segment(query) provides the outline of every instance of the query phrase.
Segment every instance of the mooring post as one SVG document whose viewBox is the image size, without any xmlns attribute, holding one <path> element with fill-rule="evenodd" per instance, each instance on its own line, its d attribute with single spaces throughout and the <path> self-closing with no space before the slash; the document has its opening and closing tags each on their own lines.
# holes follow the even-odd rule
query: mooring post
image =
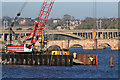
<svg viewBox="0 0 120 80">
<path fill-rule="evenodd" d="M 73 66 L 73 55 L 71 55 L 70 58 L 70 66 Z"/>
<path fill-rule="evenodd" d="M 28 56 L 26 55 L 24 55 L 25 63 L 25 65 L 28 65 Z"/>
<path fill-rule="evenodd" d="M 33 65 L 33 58 L 31 57 L 33 57 L 31 53 L 30 58 L 30 65 Z"/>
<path fill-rule="evenodd" d="M 48 53 L 46 58 L 47 64 L 48 67 L 49 65 L 49 57 Z"/>
<path fill-rule="evenodd" d="M 55 61 L 54 65 L 57 66 L 58 62 L 57 58 L 58 56 L 59 55 L 55 55 Z"/>
<path fill-rule="evenodd" d="M 96 65 L 98 65 L 98 55 L 96 55 Z"/>
<path fill-rule="evenodd" d="M 27 64 L 30 65 L 30 55 L 27 55 Z"/>
<path fill-rule="evenodd" d="M 41 55 L 38 55 L 38 65 L 41 65 Z"/>
<path fill-rule="evenodd" d="M 17 54 L 16 57 L 16 66 L 19 62 L 19 59 L 17 58 L 19 58 Z"/>
<path fill-rule="evenodd" d="M 36 55 L 34 55 L 35 65 L 38 65 L 38 56 Z"/>
<path fill-rule="evenodd" d="M 42 55 L 42 65 L 45 65 L 45 57 L 46 56 Z"/>
<path fill-rule="evenodd" d="M 15 55 L 11 54 L 12 62 L 13 65 L 14 63 L 14 56 Z"/>
<path fill-rule="evenodd" d="M 16 63 L 16 54 L 14 54 L 14 66 Z"/>
<path fill-rule="evenodd" d="M 62 55 L 60 55 L 59 58 L 60 64 L 59 62 L 60 67 L 62 64 Z"/>
<path fill-rule="evenodd" d="M 110 58 L 110 67 L 113 68 L 113 57 L 111 53 Z"/>
</svg>

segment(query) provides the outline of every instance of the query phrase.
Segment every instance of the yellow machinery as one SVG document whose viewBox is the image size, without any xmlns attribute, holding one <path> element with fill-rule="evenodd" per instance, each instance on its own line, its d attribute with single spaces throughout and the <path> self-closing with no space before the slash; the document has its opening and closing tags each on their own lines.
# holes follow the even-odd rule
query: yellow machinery
<svg viewBox="0 0 120 80">
<path fill-rule="evenodd" d="M 70 55 L 69 51 L 52 51 L 52 53 L 50 54 L 55 55 Z"/>
<path fill-rule="evenodd" d="M 97 34 L 96 32 L 93 32 L 93 38 L 95 41 Z"/>
</svg>

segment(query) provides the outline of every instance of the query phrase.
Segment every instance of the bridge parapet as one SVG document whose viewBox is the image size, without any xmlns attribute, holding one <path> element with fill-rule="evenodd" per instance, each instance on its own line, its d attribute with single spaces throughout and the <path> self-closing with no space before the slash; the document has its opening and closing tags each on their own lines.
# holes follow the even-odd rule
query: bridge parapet
<svg viewBox="0 0 120 80">
<path fill-rule="evenodd" d="M 67 37 L 71 37 L 75 39 L 84 40 L 89 39 L 93 39 L 93 35 L 92 34 L 94 30 L 92 29 L 84 29 L 80 30 L 61 30 L 63 31 L 57 30 L 45 30 L 45 34 L 49 35 L 50 34 L 55 35 L 53 34 L 58 35 L 63 35 Z M 120 30 L 116 29 L 98 29 L 96 30 L 97 34 L 97 39 L 101 39 L 99 40 L 104 39 L 118 39 L 119 35 L 120 37 L 120 32 L 117 32 Z M 2 41 L 8 41 L 9 39 L 8 40 L 9 36 L 10 36 L 11 36 L 11 39 L 13 40 L 17 39 L 17 37 L 15 38 L 13 37 L 10 35 L 9 34 L 9 31 L 8 30 L 4 30 L 3 30 L 1 35 L 0 33 L 0 37 Z M 22 37 L 27 35 L 30 31 L 31 30 L 15 30 L 16 35 L 17 33 L 22 39 Z"/>
</svg>

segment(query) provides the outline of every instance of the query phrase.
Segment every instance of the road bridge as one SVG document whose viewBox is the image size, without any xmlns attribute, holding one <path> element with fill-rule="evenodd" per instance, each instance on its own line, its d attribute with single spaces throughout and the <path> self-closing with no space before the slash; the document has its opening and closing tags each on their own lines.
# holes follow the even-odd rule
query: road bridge
<svg viewBox="0 0 120 80">
<path fill-rule="evenodd" d="M 77 39 L 81 39 L 79 40 L 84 39 L 93 39 L 93 35 L 92 34 L 95 30 L 97 34 L 97 39 L 111 39 L 118 38 L 120 36 L 120 32 L 117 32 L 120 30 L 116 29 L 96 29 L 98 30 L 90 29 L 84 29 L 82 30 L 61 30 L 63 31 L 57 30 L 45 30 L 45 34 L 50 35 L 48 34 L 53 34 L 57 35 L 55 34 L 63 35 L 68 37 L 72 37 Z M 2 30 L 2 34 L 0 34 L 1 35 L 0 38 L 4 41 L 8 41 L 8 39 L 10 35 L 9 34 L 9 30 Z M 25 36 L 29 34 L 30 30 L 14 30 L 16 34 L 18 34 L 20 37 Z M 11 39 L 13 39 L 14 40 L 12 36 L 11 35 Z"/>
<path fill-rule="evenodd" d="M 106 46 L 110 46 L 112 50 L 113 49 L 118 49 L 119 47 L 118 45 L 120 33 L 118 29 L 96 29 L 98 30 L 90 29 L 84 29 L 80 30 L 61 30 L 63 31 L 57 30 L 45 30 L 45 34 L 50 35 L 54 34 L 57 35 L 64 35 L 64 36 L 76 38 L 76 39 L 73 40 L 69 39 L 70 43 L 68 44 L 66 43 L 69 43 L 65 41 L 69 41 L 65 39 L 63 40 L 51 40 L 53 41 L 49 40 L 48 43 L 48 47 L 54 45 L 59 44 L 58 47 L 59 45 L 62 49 L 62 45 L 63 43 L 63 48 L 69 48 L 73 45 L 78 44 L 82 46 L 83 46 L 84 49 L 93 49 L 94 45 L 94 42 L 92 33 L 95 31 L 96 31 L 97 35 L 97 46 L 99 49 L 102 45 L 102 48 Z M 0 34 L 1 35 L 0 37 L 1 41 L 3 41 L 7 42 L 8 45 L 9 37 L 10 36 L 11 36 L 12 43 L 14 44 L 18 43 L 16 41 L 17 38 L 12 37 L 14 36 L 10 35 L 9 36 L 9 31 L 7 30 L 2 30 L 2 34 Z M 20 36 L 20 39 L 24 39 L 22 38 L 25 37 L 28 33 L 29 35 L 30 30 L 14 30 L 17 35 L 18 33 L 18 36 L 16 37 Z M 38 45 L 38 42 L 37 43 Z"/>
</svg>

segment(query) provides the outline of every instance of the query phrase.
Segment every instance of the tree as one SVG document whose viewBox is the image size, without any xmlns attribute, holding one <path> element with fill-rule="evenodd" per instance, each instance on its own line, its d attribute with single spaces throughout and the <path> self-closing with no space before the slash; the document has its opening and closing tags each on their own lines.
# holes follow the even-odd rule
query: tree
<svg viewBox="0 0 120 80">
<path fill-rule="evenodd" d="M 71 19 L 71 15 L 66 14 L 63 16 L 63 20 L 65 20 L 66 21 Z"/>
</svg>

